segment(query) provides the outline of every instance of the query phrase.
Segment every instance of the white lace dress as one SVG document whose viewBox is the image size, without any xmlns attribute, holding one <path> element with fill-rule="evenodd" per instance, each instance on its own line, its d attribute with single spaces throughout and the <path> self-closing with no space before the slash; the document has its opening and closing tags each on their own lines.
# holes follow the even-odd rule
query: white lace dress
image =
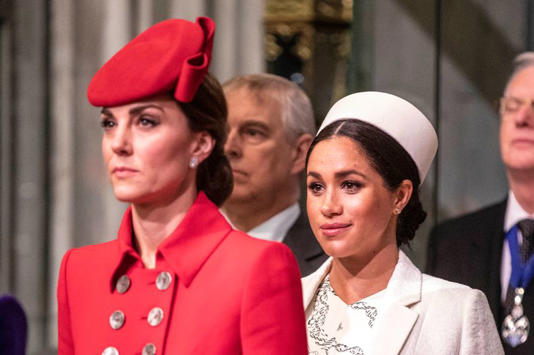
<svg viewBox="0 0 534 355">
<path fill-rule="evenodd" d="M 309 355 L 328 355 L 343 354 L 364 355 L 370 353 L 371 339 L 373 339 L 373 329 L 380 311 L 380 306 L 384 296 L 384 290 L 352 304 L 348 305 L 337 296 L 329 281 L 329 275 L 327 275 L 318 290 L 312 305 L 313 309 L 307 322 Z"/>
</svg>

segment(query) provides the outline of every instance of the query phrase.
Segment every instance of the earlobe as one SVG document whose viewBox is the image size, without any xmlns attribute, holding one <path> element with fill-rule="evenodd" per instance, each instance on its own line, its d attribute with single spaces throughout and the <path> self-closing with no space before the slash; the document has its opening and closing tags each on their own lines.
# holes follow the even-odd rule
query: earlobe
<svg viewBox="0 0 534 355">
<path fill-rule="evenodd" d="M 393 214 L 400 214 L 404 208 L 408 203 L 412 195 L 413 191 L 413 185 L 410 180 L 405 179 L 401 183 L 397 189 L 397 194 L 394 206 Z"/>
<path fill-rule="evenodd" d="M 313 138 L 310 134 L 305 133 L 305 134 L 300 135 L 297 139 L 293 149 L 294 149 L 294 155 L 292 171 L 293 174 L 298 174 L 302 172 L 305 168 L 305 163 L 307 152 L 312 142 Z"/>
<path fill-rule="evenodd" d="M 198 132 L 195 140 L 195 144 L 193 148 L 192 154 L 196 159 L 198 164 L 205 160 L 211 153 L 215 145 L 215 141 L 213 137 L 209 133 L 205 131 L 200 131 L 202 132 Z"/>
</svg>

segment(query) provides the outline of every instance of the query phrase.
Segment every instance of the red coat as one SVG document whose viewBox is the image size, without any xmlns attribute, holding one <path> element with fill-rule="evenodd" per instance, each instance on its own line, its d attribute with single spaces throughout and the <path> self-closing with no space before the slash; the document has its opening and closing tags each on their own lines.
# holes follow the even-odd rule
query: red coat
<svg viewBox="0 0 534 355">
<path fill-rule="evenodd" d="M 176 230 L 162 242 L 158 249 L 155 269 L 146 269 L 132 246 L 132 217 L 130 208 L 125 212 L 117 239 L 110 242 L 69 250 L 64 256 L 61 267 L 58 288 L 59 326 L 59 354 L 101 354 L 109 347 L 107 354 L 143 354 L 143 348 L 156 350 L 155 354 L 307 354 L 306 336 L 299 270 L 293 255 L 284 244 L 255 239 L 231 228 L 217 208 L 202 192 L 198 197 Z"/>
</svg>

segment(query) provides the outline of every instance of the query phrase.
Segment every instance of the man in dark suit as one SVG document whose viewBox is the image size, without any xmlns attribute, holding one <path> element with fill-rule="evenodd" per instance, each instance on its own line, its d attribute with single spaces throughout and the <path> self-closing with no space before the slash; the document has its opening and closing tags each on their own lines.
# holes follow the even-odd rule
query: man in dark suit
<svg viewBox="0 0 534 355">
<path fill-rule="evenodd" d="M 500 101 L 500 141 L 501 157 L 505 167 L 510 188 L 507 198 L 494 205 L 440 224 L 433 229 L 430 237 L 427 262 L 427 273 L 453 281 L 462 283 L 481 290 L 486 294 L 498 328 L 501 333 L 506 354 L 534 354 L 534 334 L 530 334 L 525 342 L 514 329 L 521 321 L 519 303 L 524 313 L 530 322 L 534 322 L 534 279 L 529 283 L 524 283 L 528 278 L 528 272 L 522 272 L 520 265 L 534 265 L 534 125 L 534 52 L 520 54 L 514 62 L 514 68 Z M 511 275 L 523 275 L 522 280 Z M 505 319 L 512 322 L 506 322 L 507 327 L 502 326 Z M 518 337 L 510 336 L 510 331 Z"/>
<path fill-rule="evenodd" d="M 233 170 L 234 186 L 232 194 L 222 206 L 222 212 L 234 227 L 258 238 L 284 242 L 292 249 L 298 261 L 303 277 L 317 269 L 326 257 L 313 235 L 306 216 L 299 207 L 300 189 L 307 151 L 315 133 L 315 124 L 310 100 L 296 84 L 284 78 L 269 74 L 253 74 L 234 78 L 223 85 L 228 105 L 228 122 L 231 129 L 224 149 Z"/>
</svg>

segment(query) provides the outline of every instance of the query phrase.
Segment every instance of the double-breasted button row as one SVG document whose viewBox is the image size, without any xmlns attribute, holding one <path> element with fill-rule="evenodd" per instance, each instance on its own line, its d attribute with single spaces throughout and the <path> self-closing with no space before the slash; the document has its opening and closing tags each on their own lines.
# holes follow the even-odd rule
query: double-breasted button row
<svg viewBox="0 0 534 355">
<path fill-rule="evenodd" d="M 155 307 L 150 310 L 147 317 L 147 321 L 150 326 L 155 326 L 159 325 L 162 321 L 164 317 L 164 311 L 159 307 Z M 125 316 L 123 312 L 119 310 L 112 312 L 109 318 L 109 323 L 112 329 L 116 330 L 121 328 L 124 324 L 125 320 Z"/>
<path fill-rule="evenodd" d="M 156 279 L 156 286 L 158 290 L 167 290 L 172 282 L 172 274 L 166 271 L 161 271 L 158 275 Z M 128 275 L 123 275 L 116 281 L 116 289 L 118 293 L 122 294 L 128 291 L 131 285 L 131 280 Z"/>
<path fill-rule="evenodd" d="M 172 274 L 166 271 L 162 271 L 157 276 L 155 282 L 156 288 L 161 291 L 167 290 L 172 283 L 173 278 Z M 157 326 L 164 320 L 164 312 L 162 308 L 158 307 L 154 307 L 149 312 L 147 316 L 147 323 L 153 327 Z M 109 323 L 112 329 L 117 330 L 123 327 L 125 320 L 125 314 L 120 310 L 116 310 L 109 316 Z M 132 282 L 128 275 L 123 275 L 116 281 L 116 291 L 120 294 L 124 294 L 130 289 Z M 142 355 L 156 355 L 156 346 L 151 343 L 147 343 L 142 350 Z M 119 355 L 117 348 L 112 346 L 105 348 L 101 355 Z"/>
<path fill-rule="evenodd" d="M 143 347 L 142 351 L 142 355 L 156 355 L 156 348 L 154 344 L 150 343 L 148 343 Z M 119 354 L 118 350 L 114 347 L 110 346 L 110 347 L 105 348 L 101 355 L 119 355 Z"/>
</svg>

